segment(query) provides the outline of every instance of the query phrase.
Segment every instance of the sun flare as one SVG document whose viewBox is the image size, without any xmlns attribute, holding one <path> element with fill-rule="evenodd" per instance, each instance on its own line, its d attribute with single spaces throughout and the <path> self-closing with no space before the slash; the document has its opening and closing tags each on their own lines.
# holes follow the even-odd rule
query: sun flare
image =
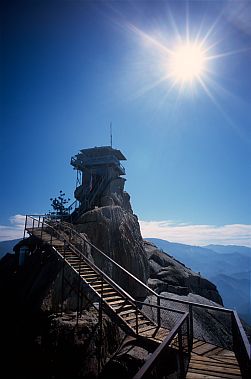
<svg viewBox="0 0 251 379">
<path fill-rule="evenodd" d="M 180 83 L 188 82 L 192 82 L 197 79 L 200 79 L 205 71 L 206 67 L 206 56 L 205 52 L 199 44 L 187 42 L 186 43 L 179 45 L 172 53 L 169 61 L 168 70 L 171 77 L 177 82 L 182 82 Z"/>
<path fill-rule="evenodd" d="M 171 14 L 168 28 L 157 29 L 152 33 L 147 32 L 130 23 L 127 25 L 130 31 L 139 37 L 141 42 L 141 47 L 137 56 L 133 60 L 138 73 L 139 62 L 142 63 L 143 70 L 140 70 L 141 75 L 145 74 L 142 87 L 138 86 L 135 96 L 141 96 L 150 91 L 154 90 L 158 87 L 164 89 L 165 96 L 162 97 L 161 104 L 167 99 L 170 91 L 175 91 L 178 99 L 182 94 L 186 95 L 190 94 L 194 97 L 202 90 L 219 109 L 219 105 L 214 95 L 219 92 L 230 94 L 222 85 L 217 74 L 217 62 L 227 57 L 242 52 L 249 51 L 246 49 L 230 50 L 226 51 L 216 30 L 219 20 L 215 20 L 211 25 L 202 23 L 198 27 L 197 33 L 194 27 L 190 29 L 188 13 L 183 26 L 179 26 Z"/>
</svg>

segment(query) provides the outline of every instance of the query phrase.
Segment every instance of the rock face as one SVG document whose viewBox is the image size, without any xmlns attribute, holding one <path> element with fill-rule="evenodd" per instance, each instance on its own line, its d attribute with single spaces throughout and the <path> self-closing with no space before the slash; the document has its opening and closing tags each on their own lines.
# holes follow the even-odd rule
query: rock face
<svg viewBox="0 0 251 379">
<path fill-rule="evenodd" d="M 139 224 L 136 216 L 129 209 L 128 205 L 126 210 L 120 206 L 106 206 L 97 208 L 83 214 L 78 221 L 78 224 L 75 226 L 77 231 L 86 234 L 91 242 L 120 265 L 141 280 L 146 283 L 149 276 L 149 264 L 145 253 L 143 241 L 141 236 Z M 136 297 L 143 297 L 144 293 L 141 288 L 137 288 L 133 280 L 128 279 L 128 276 L 123 275 L 123 272 L 112 265 L 108 264 L 94 252 L 93 255 L 94 262 L 100 267 L 118 283 L 131 294 Z"/>
<path fill-rule="evenodd" d="M 144 241 L 144 246 L 148 259 L 150 267 L 150 276 L 148 280 L 148 286 L 158 293 L 164 292 L 168 292 L 180 295 L 188 295 L 189 293 L 193 293 L 202 296 L 219 304 L 224 305 L 215 285 L 206 279 L 195 273 L 184 265 L 160 250 L 154 245 L 148 241 Z"/>
<path fill-rule="evenodd" d="M 92 308 L 84 311 L 82 315 L 78 320 L 77 326 L 75 314 L 64 314 L 63 316 L 51 317 L 49 327 L 42 337 L 39 348 L 43 351 L 45 346 L 47 355 L 53 363 L 50 372 L 50 376 L 53 372 L 56 378 L 96 378 L 99 374 L 106 361 L 115 353 L 121 342 L 123 335 L 116 326 L 105 314 L 102 320 L 102 337 L 100 331 L 98 312 Z"/>
<path fill-rule="evenodd" d="M 7 366 L 1 369 L 8 373 L 8 377 L 13 379 L 18 378 L 59 379 L 96 378 L 99 373 L 99 363 L 101 368 L 115 352 L 124 336 L 123 332 L 105 315 L 102 319 L 102 338 L 101 333 L 98 310 L 87 300 L 83 302 L 83 311 L 76 324 L 77 291 L 78 279 L 70 269 L 64 273 L 67 280 L 64 284 L 64 290 L 62 294 L 62 263 L 51 249 L 45 246 L 37 247 L 34 239 L 30 238 L 24 242 L 33 250 L 23 266 L 17 268 L 15 256 L 8 254 L 0 261 L 0 286 L 1 300 L 6 312 L 1 312 L 0 329 L 2 343 L 4 347 L 2 354 L 2 362 Z M 63 299 L 64 311 L 61 315 L 60 304 Z"/>
</svg>

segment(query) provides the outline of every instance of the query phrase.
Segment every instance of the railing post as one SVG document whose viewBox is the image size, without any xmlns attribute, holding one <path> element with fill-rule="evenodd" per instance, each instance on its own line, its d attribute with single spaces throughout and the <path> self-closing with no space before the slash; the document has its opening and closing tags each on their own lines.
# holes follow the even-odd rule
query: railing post
<svg viewBox="0 0 251 379">
<path fill-rule="evenodd" d="M 27 226 L 27 214 L 25 220 L 24 230 L 23 239 L 25 239 L 26 230 Z"/>
<path fill-rule="evenodd" d="M 237 359 L 243 379 L 249 379 L 251 376 L 251 356 L 250 345 L 247 339 L 245 343 L 243 339 L 243 334 L 244 332 L 243 327 L 240 322 L 238 323 L 238 316 L 236 312 L 237 311 L 232 311 L 231 314 L 231 323 L 233 350 Z"/>
<path fill-rule="evenodd" d="M 233 312 L 231 314 L 231 325 L 232 341 L 232 349 L 236 354 L 235 350 L 236 346 L 236 329 L 235 320 Z"/>
<path fill-rule="evenodd" d="M 104 284 L 103 275 L 101 275 L 101 297 L 103 302 L 103 290 L 104 290 L 103 286 Z"/>
<path fill-rule="evenodd" d="M 103 292 L 102 290 L 99 304 L 99 339 L 100 337 L 99 346 L 99 351 L 98 368 L 98 373 L 102 372 L 101 371 L 101 367 L 102 353 L 102 318 L 103 298 L 102 293 Z M 101 283 L 103 287 L 103 276 L 101 276 Z"/>
<path fill-rule="evenodd" d="M 136 305 L 136 335 L 138 335 L 138 309 Z"/>
<path fill-rule="evenodd" d="M 193 343 L 193 309 L 192 304 L 189 304 L 189 351 L 192 351 Z"/>
<path fill-rule="evenodd" d="M 44 223 L 44 217 L 42 220 L 41 233 L 41 240 L 42 238 L 43 229 Z"/>
<path fill-rule="evenodd" d="M 34 229 L 34 220 L 35 222 L 34 217 L 32 217 L 33 222 L 32 223 L 32 233 Z"/>
<path fill-rule="evenodd" d="M 80 287 L 81 275 L 80 277 L 81 271 L 80 273 L 81 269 L 81 255 L 79 255 L 79 263 L 78 272 L 79 276 L 78 279 L 78 287 L 77 302 L 77 324 L 78 326 L 79 314 L 80 312 L 79 311 L 80 295 Z"/>
<path fill-rule="evenodd" d="M 64 274 L 65 262 L 66 248 L 65 239 L 64 241 L 64 245 L 63 256 L 63 260 L 62 275 L 61 292 L 61 317 L 63 313 L 63 309 L 64 295 Z"/>
<path fill-rule="evenodd" d="M 178 375 L 179 379 L 181 379 L 185 378 L 184 360 L 183 346 L 182 335 L 182 326 L 181 326 L 178 331 Z"/>
<path fill-rule="evenodd" d="M 157 296 L 157 306 L 158 304 L 157 313 L 157 324 L 159 328 L 161 323 L 160 310 L 160 298 L 161 297 Z"/>
<path fill-rule="evenodd" d="M 186 319 L 186 329 L 187 345 L 187 351 L 189 355 L 190 356 L 192 348 L 191 344 L 190 343 L 190 336 L 189 327 L 190 329 L 189 320 L 189 315 Z"/>
</svg>

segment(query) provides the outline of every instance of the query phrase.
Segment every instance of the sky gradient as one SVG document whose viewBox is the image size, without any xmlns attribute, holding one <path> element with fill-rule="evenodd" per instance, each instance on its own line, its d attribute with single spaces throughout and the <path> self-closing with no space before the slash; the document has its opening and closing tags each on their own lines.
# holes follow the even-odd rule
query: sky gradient
<svg viewBox="0 0 251 379">
<path fill-rule="evenodd" d="M 173 241 L 198 244 L 223 243 L 251 245 L 251 109 L 251 27 L 249 22 L 251 15 L 251 4 L 247 1 L 96 1 L 35 1 L 5 2 L 2 7 L 3 38 L 1 45 L 1 134 L 0 138 L 1 178 L 0 240 L 9 239 L 20 234 L 22 215 L 47 212 L 50 207 L 50 197 L 57 196 L 61 188 L 72 200 L 76 178 L 69 159 L 83 148 L 110 144 L 109 123 L 113 124 L 113 144 L 123 152 L 127 158 L 125 165 L 127 175 L 126 190 L 130 193 L 133 209 L 141 221 L 142 232 L 145 237 L 159 237 Z M 208 72 L 203 82 L 183 88 L 176 86 L 165 76 L 163 47 L 173 50 L 178 38 L 185 39 L 189 31 L 189 39 L 205 40 L 205 46 L 209 46 Z M 190 227 L 181 229 L 183 224 Z"/>
</svg>

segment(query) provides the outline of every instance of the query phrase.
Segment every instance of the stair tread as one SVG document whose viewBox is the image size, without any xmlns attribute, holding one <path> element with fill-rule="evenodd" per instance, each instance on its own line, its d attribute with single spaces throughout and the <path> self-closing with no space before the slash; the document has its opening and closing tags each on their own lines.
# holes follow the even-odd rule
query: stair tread
<svg viewBox="0 0 251 379">
<path fill-rule="evenodd" d="M 108 302 L 110 306 L 111 305 L 120 304 L 126 301 L 124 300 L 126 299 L 121 298 L 120 300 L 116 300 L 114 301 Z"/>
<path fill-rule="evenodd" d="M 123 311 L 123 310 L 117 313 L 118 315 L 122 316 L 126 314 L 133 313 L 135 313 L 135 308 L 131 307 L 133 308 Z"/>
<path fill-rule="evenodd" d="M 155 329 L 157 327 L 152 323 L 148 325 L 147 325 L 144 327 L 139 326 L 138 331 L 140 333 L 144 332 L 151 329 Z"/>
<path fill-rule="evenodd" d="M 103 284 L 103 288 L 104 288 L 108 290 L 113 290 L 113 289 L 109 284 L 105 283 Z M 99 284 L 94 284 L 93 287 L 98 288 L 100 288 L 98 287 L 102 288 L 102 284 L 101 283 Z"/>
<path fill-rule="evenodd" d="M 119 300 L 117 299 L 125 300 L 119 295 L 109 296 L 107 297 L 103 295 L 103 299 L 106 301 L 115 299 Z"/>
<path fill-rule="evenodd" d="M 91 274 L 86 274 L 80 273 L 82 277 L 87 278 L 94 278 L 95 277 L 100 278 L 100 275 L 95 273 Z"/>
<path fill-rule="evenodd" d="M 138 319 L 138 326 L 141 325 L 145 325 L 149 323 L 145 321 L 147 320 L 145 319 Z M 126 320 L 127 323 L 132 326 L 136 326 L 136 319 L 132 320 Z M 133 322 L 130 322 L 131 321 Z"/>
<path fill-rule="evenodd" d="M 126 321 L 128 321 L 136 319 L 136 312 L 132 312 L 134 313 L 134 315 L 128 316 L 124 315 L 126 316 L 122 318 Z M 139 315 L 138 317 L 140 318 L 143 318 L 144 316 L 140 314 Z M 131 311 L 130 313 L 132 313 Z"/>
</svg>

